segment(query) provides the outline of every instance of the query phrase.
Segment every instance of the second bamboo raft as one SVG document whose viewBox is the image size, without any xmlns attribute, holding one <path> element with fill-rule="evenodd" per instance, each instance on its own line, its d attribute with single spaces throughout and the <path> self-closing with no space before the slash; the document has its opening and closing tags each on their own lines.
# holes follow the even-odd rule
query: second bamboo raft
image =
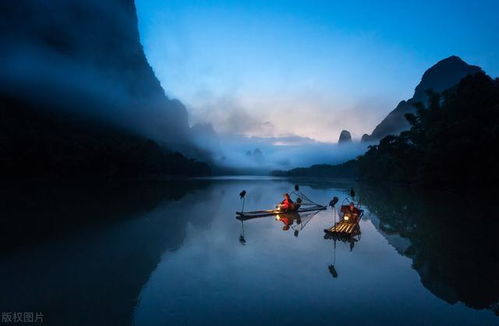
<svg viewBox="0 0 499 326">
<path fill-rule="evenodd" d="M 330 228 L 324 230 L 326 233 L 342 235 L 354 236 L 360 233 L 360 230 L 358 220 L 357 222 L 353 222 L 342 220 Z"/>
</svg>

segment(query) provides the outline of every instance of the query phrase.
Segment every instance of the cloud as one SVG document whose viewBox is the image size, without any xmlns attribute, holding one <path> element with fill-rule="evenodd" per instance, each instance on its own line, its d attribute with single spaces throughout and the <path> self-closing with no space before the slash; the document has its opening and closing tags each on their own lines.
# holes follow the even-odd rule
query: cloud
<svg viewBox="0 0 499 326">
<path fill-rule="evenodd" d="M 232 94 L 217 96 L 206 90 L 199 90 L 195 108 L 190 104 L 189 109 L 191 116 L 191 122 L 193 125 L 199 123 L 208 123 L 213 126 L 214 130 L 218 133 L 223 134 L 232 134 L 246 136 L 252 136 L 256 135 L 265 137 L 274 135 L 276 129 L 272 123 L 263 119 L 258 110 L 248 108 L 241 104 L 239 100 Z"/>
<path fill-rule="evenodd" d="M 347 129 L 353 125 L 358 126 L 367 118 L 362 112 L 361 105 L 351 109 L 335 111 L 326 105 L 327 100 L 319 96 L 311 97 L 298 94 L 284 99 L 259 97 L 258 100 L 249 100 L 244 97 L 237 97 L 237 94 L 215 97 L 211 92 L 202 92 L 203 98 L 198 99 L 202 106 L 191 110 L 196 119 L 210 123 L 217 132 L 216 147 L 208 145 L 207 150 L 213 154 L 214 162 L 221 166 L 240 169 L 257 169 L 262 170 L 287 169 L 324 163 L 335 164 L 344 162 L 365 152 L 367 145 L 356 142 L 339 147 L 336 142 L 342 129 Z M 253 153 L 256 149 L 262 154 L 257 161 L 246 153 Z M 197 144 L 207 144 L 205 136 Z M 342 113 L 332 115 L 331 111 Z"/>
<path fill-rule="evenodd" d="M 216 146 L 205 148 L 214 155 L 212 155 L 213 160 L 217 165 L 229 168 L 265 171 L 277 169 L 287 169 L 325 163 L 334 164 L 342 163 L 363 153 L 367 149 L 367 144 L 357 143 L 346 144 L 342 146 L 335 144 L 319 142 L 309 138 L 297 136 L 275 137 L 249 137 L 236 134 L 227 133 L 218 135 Z M 206 146 L 208 142 L 202 142 Z M 258 153 L 257 157 L 253 154 Z"/>
<path fill-rule="evenodd" d="M 380 109 L 384 107 L 390 108 L 391 104 L 381 99 L 369 99 L 361 100 L 344 108 L 339 105 L 334 104 L 334 100 L 329 101 L 319 98 L 305 95 L 301 96 L 281 99 L 271 98 L 260 98 L 256 100 L 248 101 L 228 96 L 218 101 L 212 101 L 203 107 L 202 113 L 198 113 L 198 109 L 190 108 L 190 112 L 200 120 L 209 121 L 219 133 L 232 133 L 250 137 L 299 137 L 321 142 L 336 143 L 342 130 L 349 130 L 352 134 L 354 139 L 360 139 L 363 133 L 370 133 L 383 117 Z"/>
</svg>

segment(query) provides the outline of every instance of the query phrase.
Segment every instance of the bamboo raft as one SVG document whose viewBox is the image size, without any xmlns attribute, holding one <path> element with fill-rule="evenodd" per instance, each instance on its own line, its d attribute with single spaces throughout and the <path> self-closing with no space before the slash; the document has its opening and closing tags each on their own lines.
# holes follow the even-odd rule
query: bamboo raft
<svg viewBox="0 0 499 326">
<path fill-rule="evenodd" d="M 344 220 L 337 223 L 333 226 L 331 228 L 323 230 L 327 233 L 333 234 L 344 235 L 353 236 L 359 233 L 360 230 L 358 221 L 355 222 L 345 221 Z"/>
<path fill-rule="evenodd" d="M 340 210 L 343 216 L 342 220 L 336 223 L 330 228 L 323 231 L 328 235 L 334 235 L 346 237 L 351 237 L 360 234 L 360 230 L 359 223 L 364 211 L 355 207 L 354 210 L 355 215 L 351 217 L 351 213 L 352 213 L 346 205 L 343 205 Z"/>
<path fill-rule="evenodd" d="M 258 211 L 240 212 L 236 212 L 236 218 L 240 220 L 245 220 L 260 217 L 272 216 L 275 215 L 283 214 L 287 213 L 278 209 L 273 209 L 275 210 L 262 210 Z M 299 209 L 295 211 L 291 211 L 288 213 L 298 213 L 315 211 L 326 210 L 327 208 L 326 206 L 318 205 L 311 205 L 313 206 L 299 208 Z"/>
</svg>

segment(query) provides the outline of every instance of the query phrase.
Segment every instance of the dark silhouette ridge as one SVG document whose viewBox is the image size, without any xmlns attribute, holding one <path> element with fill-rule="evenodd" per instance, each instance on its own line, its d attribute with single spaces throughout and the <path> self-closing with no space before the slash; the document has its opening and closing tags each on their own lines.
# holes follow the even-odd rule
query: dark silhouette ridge
<svg viewBox="0 0 499 326">
<path fill-rule="evenodd" d="M 2 57 L 0 68 L 0 166 L 1 175 L 86 175 L 90 174 L 130 176 L 153 175 L 206 175 L 209 170 L 206 166 L 189 160 L 174 151 L 182 150 L 192 154 L 195 150 L 191 144 L 186 110 L 182 103 L 168 98 L 146 60 L 139 38 L 134 0 L 99 1 L 95 0 L 53 1 L 21 0 L 0 3 L 0 18 Z"/>
<path fill-rule="evenodd" d="M 121 127 L 80 116 L 74 116 L 27 108 L 23 104 L 9 101 L 6 105 L 5 101 L 0 103 L 0 125 L 2 140 L 0 148 L 0 177 L 26 177 L 49 176 L 72 177 L 76 176 L 137 177 L 166 175 L 171 176 L 194 176 L 210 174 L 210 169 L 206 164 L 188 159 L 182 155 L 168 150 L 149 139 Z"/>
<path fill-rule="evenodd" d="M 364 134 L 361 141 L 376 141 L 388 135 L 396 135 L 405 130 L 409 129 L 410 125 L 405 118 L 405 114 L 410 113 L 415 113 L 417 108 L 413 105 L 419 102 L 426 104 L 428 99 L 425 91 L 432 90 L 436 92 L 441 92 L 454 86 L 465 76 L 479 72 L 483 72 L 481 68 L 477 66 L 469 65 L 460 58 L 456 56 L 451 56 L 440 61 L 427 70 L 423 75 L 420 83 L 416 86 L 414 94 L 412 98 L 406 101 L 401 101 L 394 110 L 389 113 L 376 127 L 370 135 Z"/>
<path fill-rule="evenodd" d="M 358 162 L 355 160 L 351 160 L 344 163 L 336 165 L 325 164 L 313 165 L 307 168 L 297 168 L 285 171 L 279 170 L 272 171 L 270 174 L 273 176 L 288 177 L 318 177 L 341 178 L 352 178 L 358 176 Z"/>
<path fill-rule="evenodd" d="M 463 189 L 467 187 L 494 188 L 499 184 L 499 171 L 497 167 L 499 128 L 499 79 L 492 79 L 482 72 L 463 78 L 458 85 L 441 94 L 431 93 L 428 106 L 421 105 L 416 114 L 407 114 L 406 117 L 411 126 L 410 130 L 402 132 L 399 136 L 385 136 L 378 145 L 370 146 L 368 151 L 358 158 L 359 172 L 363 179 L 376 182 L 384 181 L 408 183 L 435 188 Z"/>
</svg>

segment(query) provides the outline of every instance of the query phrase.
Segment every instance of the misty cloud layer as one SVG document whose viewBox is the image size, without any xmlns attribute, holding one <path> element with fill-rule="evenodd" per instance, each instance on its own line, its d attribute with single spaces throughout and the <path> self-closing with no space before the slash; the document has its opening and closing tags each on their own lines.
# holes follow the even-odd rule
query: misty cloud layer
<svg viewBox="0 0 499 326">
<path fill-rule="evenodd" d="M 357 157 L 365 152 L 369 144 L 357 142 L 342 145 L 318 142 L 312 139 L 297 136 L 281 137 L 246 137 L 234 134 L 224 134 L 216 135 L 212 134 L 212 137 L 197 137 L 197 144 L 211 153 L 215 164 L 221 167 L 266 173 L 271 170 L 288 169 L 299 167 L 306 167 L 315 164 L 338 164 Z"/>
<path fill-rule="evenodd" d="M 82 0 L 68 2 L 60 0 L 49 1 L 21 0 L 14 5 L 4 1 L 0 6 L 1 29 L 10 31 L 1 35 L 2 55 L 0 62 L 0 94 L 21 99 L 28 105 L 34 105 L 39 109 L 55 111 L 73 116 L 77 119 L 91 119 L 125 128 L 178 149 L 188 144 L 188 130 L 187 111 L 181 102 L 168 99 L 147 62 L 140 43 L 133 0 L 114 0 L 110 1 Z"/>
</svg>

